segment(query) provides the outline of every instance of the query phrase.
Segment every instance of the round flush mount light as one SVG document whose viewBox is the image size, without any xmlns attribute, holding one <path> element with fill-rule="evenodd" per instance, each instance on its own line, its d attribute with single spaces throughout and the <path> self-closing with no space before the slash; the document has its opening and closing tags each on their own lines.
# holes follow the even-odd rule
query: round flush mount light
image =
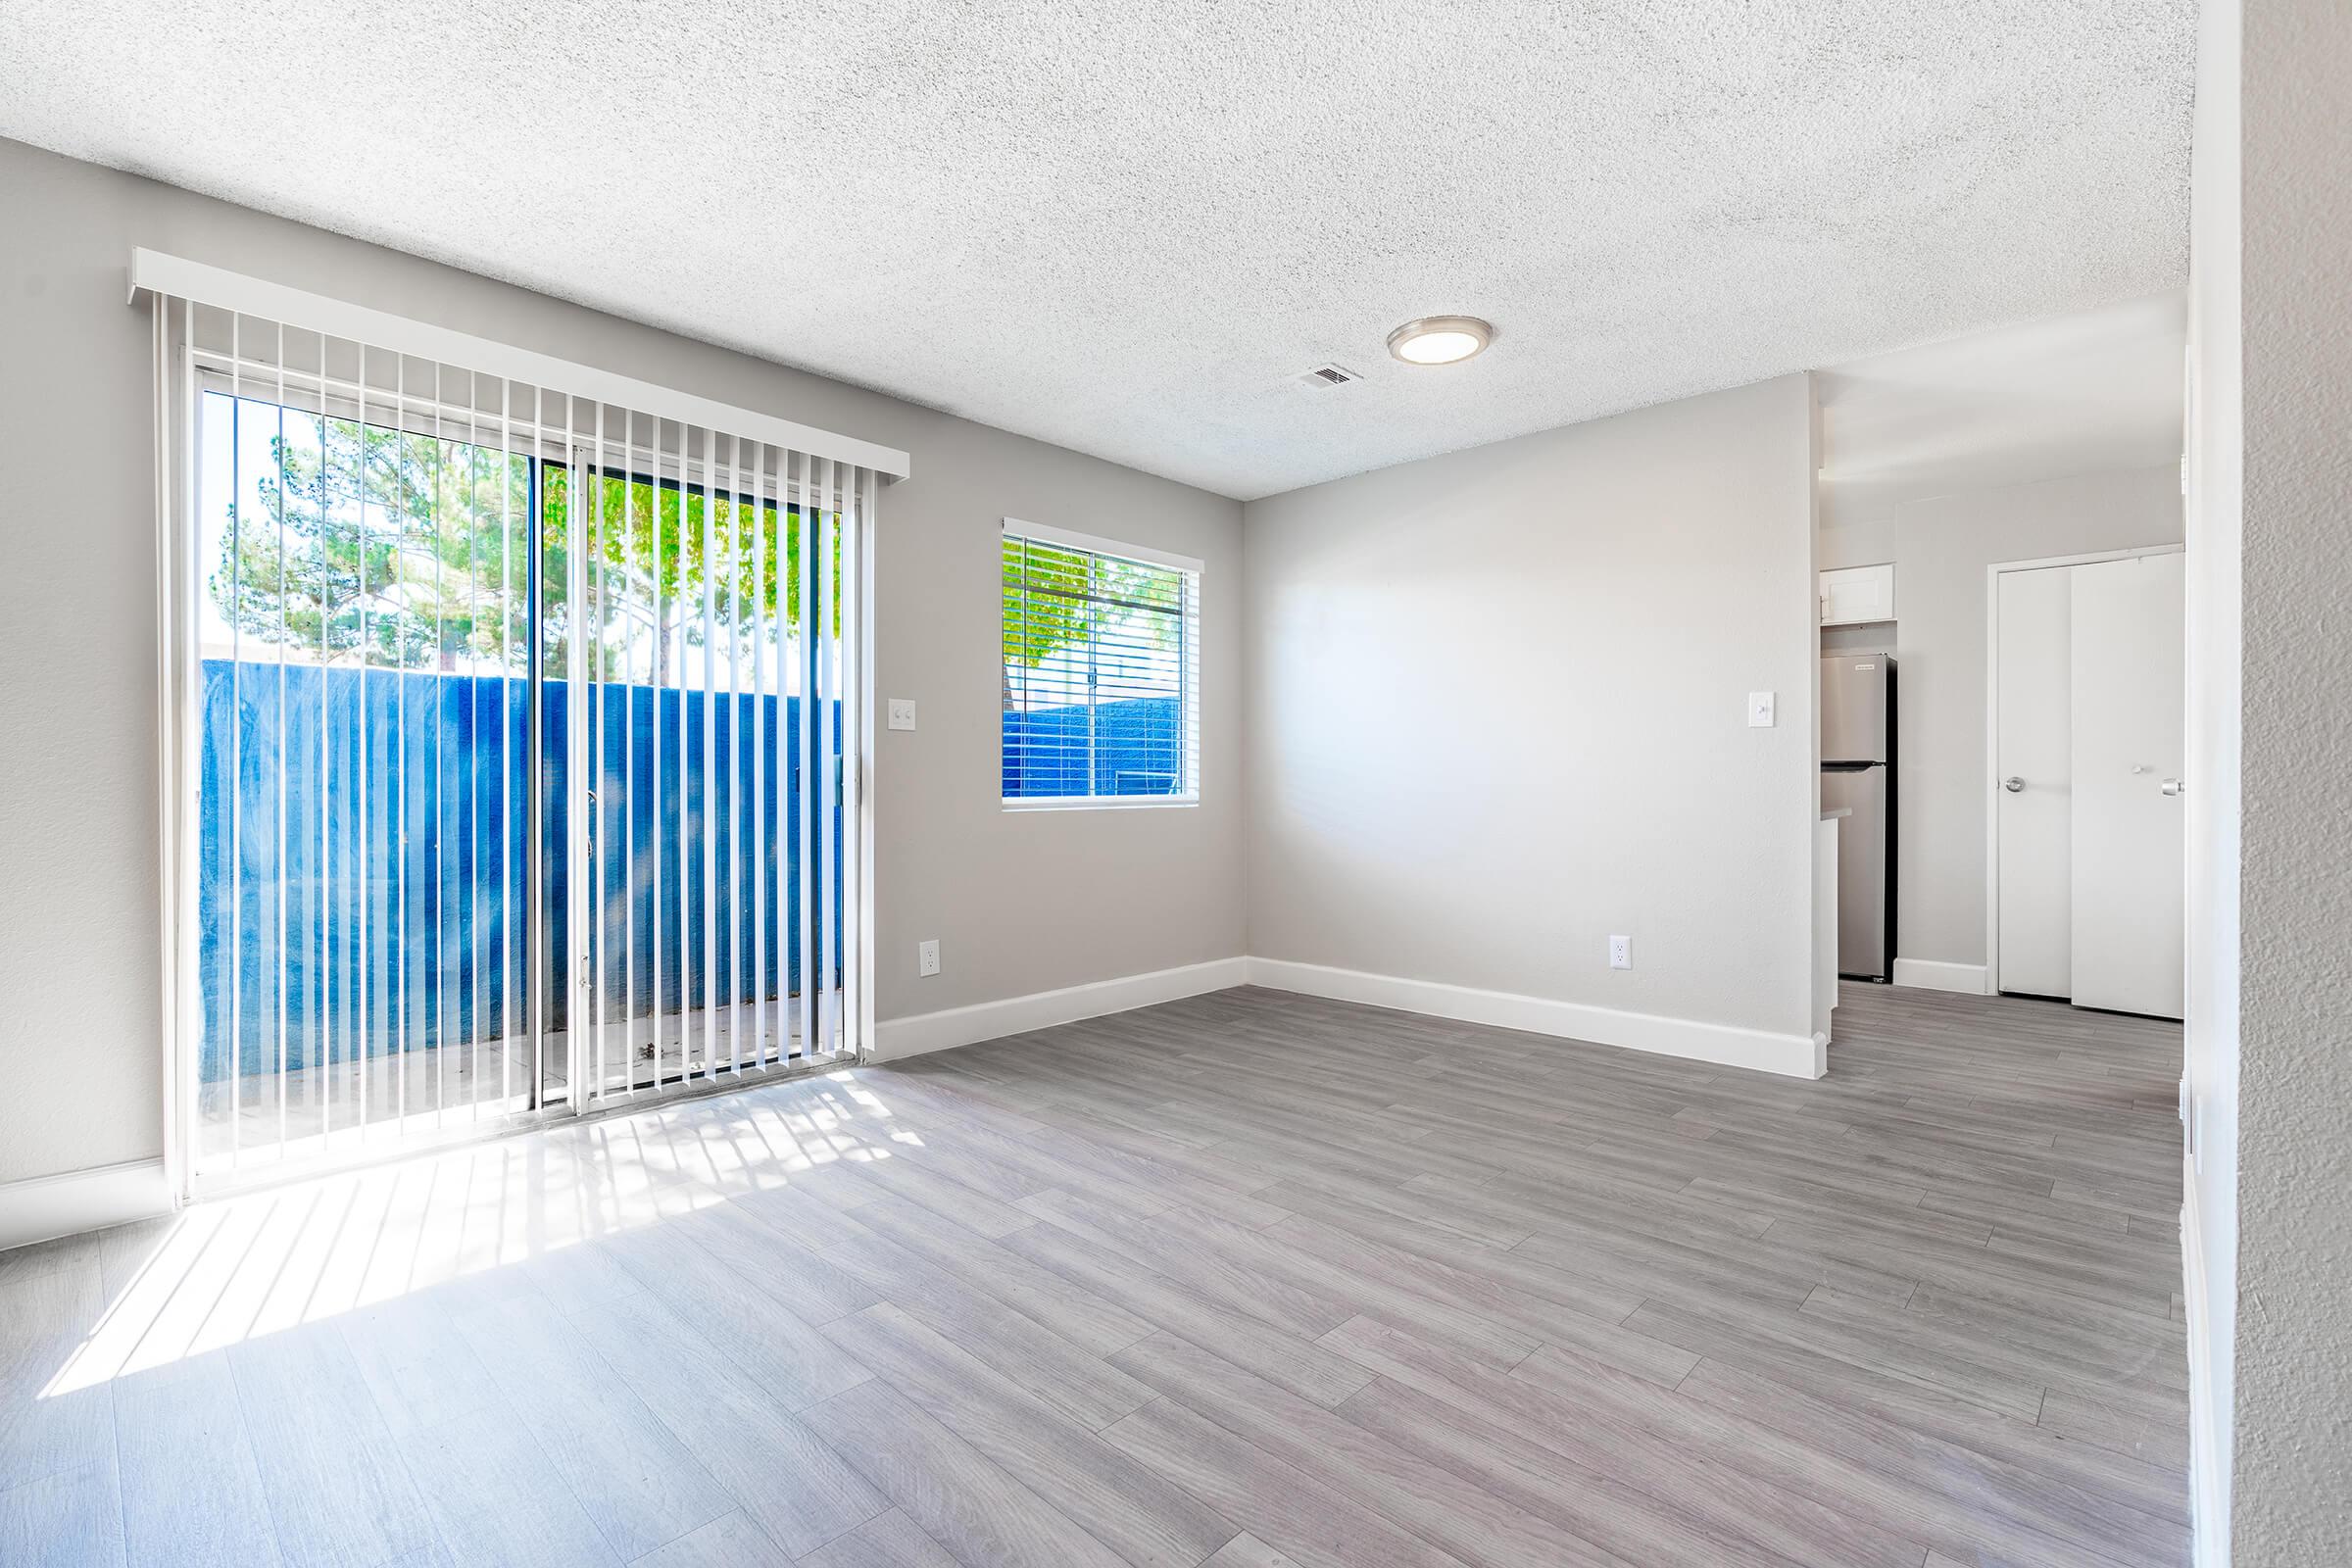
<svg viewBox="0 0 2352 1568">
<path fill-rule="evenodd" d="M 1408 364 L 1429 366 L 1458 363 L 1477 355 L 1492 343 L 1494 329 L 1482 319 L 1457 315 L 1418 318 L 1398 326 L 1388 336 L 1388 347 L 1394 358 Z"/>
</svg>

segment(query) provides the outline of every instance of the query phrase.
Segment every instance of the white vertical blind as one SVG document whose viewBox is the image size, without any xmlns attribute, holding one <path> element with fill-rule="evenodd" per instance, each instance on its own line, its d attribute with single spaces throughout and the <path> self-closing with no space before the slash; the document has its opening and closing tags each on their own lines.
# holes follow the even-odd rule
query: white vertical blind
<svg viewBox="0 0 2352 1568">
<path fill-rule="evenodd" d="M 231 1171 L 333 1155 L 416 1130 L 499 1120 L 526 1103 L 514 1057 L 529 1058 L 526 963 L 519 956 L 516 785 L 526 770 L 514 699 L 529 661 L 515 639 L 532 615 L 511 563 L 529 554 L 534 436 L 507 383 L 189 302 L 165 301 L 167 350 L 186 368 L 173 407 L 190 488 L 177 519 L 176 720 L 194 744 L 179 767 L 199 855 L 193 886 L 176 889 L 194 935 L 182 1094 L 195 1168 Z"/>
<path fill-rule="evenodd" d="M 842 809 L 843 748 L 857 737 L 852 666 L 841 650 L 856 602 L 840 553 L 872 507 L 874 472 L 723 431 L 611 412 L 580 471 L 594 494 L 584 511 L 605 519 L 590 579 L 614 585 L 601 612 L 605 651 L 578 698 L 584 726 L 603 719 L 633 738 L 600 745 L 592 770 L 601 805 L 589 857 L 599 892 L 618 908 L 583 928 L 606 956 L 587 969 L 626 1024 L 585 1076 L 585 1102 L 763 1072 L 795 1062 L 833 1060 L 857 1048 L 846 1000 L 852 814 Z M 642 899 L 651 908 L 642 933 L 634 912 Z M 633 976 L 642 967 L 654 982 L 641 993 Z M 648 736 L 634 740 L 641 709 Z"/>
<path fill-rule="evenodd" d="M 803 697 L 792 721 L 794 757 L 792 798 L 798 825 L 795 876 L 798 917 L 795 970 L 804 977 L 814 974 L 814 940 L 817 880 L 815 874 L 817 834 L 811 803 L 816 772 L 816 736 L 808 700 L 817 633 L 812 629 L 810 608 L 817 603 L 813 575 L 818 530 L 813 510 L 796 510 L 793 582 L 802 612 L 796 619 L 792 678 Z M 815 1036 L 815 988 L 805 984 L 798 987 L 800 1051 L 808 1053 Z M 820 494 L 813 456 L 801 455 L 799 494 Z"/>
<path fill-rule="evenodd" d="M 758 1075 L 856 1053 L 860 856 L 856 846 L 862 532 L 889 471 L 768 438 L 783 421 L 704 422 L 338 334 L 339 317 L 315 324 L 157 293 L 158 441 L 177 477 L 159 477 L 168 676 L 168 978 L 175 990 L 175 1159 L 189 1189 L 640 1095 Z"/>
<path fill-rule="evenodd" d="M 840 906 L 841 956 L 837 980 L 841 1014 L 836 1049 L 862 1040 L 868 998 L 860 944 L 868 894 L 865 883 L 867 832 L 861 819 L 866 753 L 866 710 L 853 695 L 866 691 L 870 638 L 866 532 L 878 480 L 871 469 L 858 468 L 844 490 L 838 527 L 841 542 L 838 572 L 847 609 L 840 617 L 836 686 L 844 696 L 838 706 L 842 726 L 837 791 L 842 797 L 837 858 L 842 867 L 842 898 Z"/>
</svg>

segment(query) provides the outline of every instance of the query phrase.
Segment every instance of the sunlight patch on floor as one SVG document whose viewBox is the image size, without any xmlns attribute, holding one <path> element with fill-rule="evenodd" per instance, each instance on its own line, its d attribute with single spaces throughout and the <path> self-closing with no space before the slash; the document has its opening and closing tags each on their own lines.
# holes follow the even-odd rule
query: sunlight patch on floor
<svg viewBox="0 0 2352 1568">
<path fill-rule="evenodd" d="M 820 1181 L 825 1166 L 889 1159 L 893 1145 L 920 1146 L 852 1068 L 833 1074 L 530 1133 L 196 1204 L 169 1218 L 108 1232 L 98 1239 L 106 1303 L 85 1336 L 43 1388 L 41 1397 L 56 1397 L 267 1336 L 383 1304 L 445 1284 L 559 1258 L 568 1250 L 724 1202 L 739 1194 Z"/>
</svg>

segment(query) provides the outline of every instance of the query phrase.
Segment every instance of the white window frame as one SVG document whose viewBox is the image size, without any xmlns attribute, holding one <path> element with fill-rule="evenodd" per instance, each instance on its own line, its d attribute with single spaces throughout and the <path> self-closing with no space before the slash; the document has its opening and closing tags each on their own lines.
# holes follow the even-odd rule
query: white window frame
<svg viewBox="0 0 2352 1568">
<path fill-rule="evenodd" d="M 1186 572 L 1191 600 L 1183 613 L 1191 644 L 1182 662 L 1182 714 L 1188 788 L 1181 794 L 1137 796 L 1079 795 L 1045 797 L 1006 797 L 1002 794 L 1004 750 L 1000 723 L 997 776 L 1001 808 L 1007 812 L 1193 808 L 1200 805 L 1201 709 L 1200 655 L 1204 615 L 1200 598 L 1205 572 L 1200 560 L 1163 550 L 1006 516 L 1003 517 L 997 546 L 1001 571 L 1004 540 L 1014 537 Z M 1003 644 L 1003 598 L 1000 583 L 998 642 L 1001 660 Z"/>
</svg>

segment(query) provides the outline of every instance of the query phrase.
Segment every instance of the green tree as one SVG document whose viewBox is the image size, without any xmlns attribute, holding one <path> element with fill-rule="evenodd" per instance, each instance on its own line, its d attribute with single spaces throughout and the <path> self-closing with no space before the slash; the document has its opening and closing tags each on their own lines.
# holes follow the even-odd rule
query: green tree
<svg viewBox="0 0 2352 1568">
<path fill-rule="evenodd" d="M 454 667 L 463 659 L 526 670 L 533 460 L 525 454 L 289 410 L 250 498 L 234 498 L 210 589 L 224 616 L 246 636 L 373 667 Z M 604 678 L 627 677 L 636 648 L 651 646 L 654 678 L 669 684 L 684 644 L 730 639 L 758 613 L 785 636 L 801 627 L 799 514 L 609 472 L 597 474 L 580 520 L 589 556 L 577 606 L 567 588 L 575 469 L 553 464 L 539 467 L 537 542 L 543 557 L 542 617 L 548 668 L 564 668 L 572 635 L 586 634 L 591 668 Z M 838 570 L 827 617 L 839 631 Z M 705 626 L 704 592 L 708 574 L 711 624 Z"/>
<path fill-rule="evenodd" d="M 507 658 L 511 613 L 506 572 L 521 581 L 529 507 L 528 475 L 518 460 L 509 466 L 506 496 L 500 497 L 500 454 L 431 437 L 294 414 L 271 443 L 271 459 L 257 477 L 251 506 L 241 496 L 231 503 L 221 558 L 210 585 L 216 602 L 237 629 L 258 639 L 385 667 L 452 666 L 462 652 L 493 661 Z"/>
<path fill-rule="evenodd" d="M 1182 610 L 1182 574 L 1169 568 L 1073 550 L 1031 539 L 1008 539 L 1004 547 L 1001 632 L 1003 651 L 1003 707 L 1015 708 L 1013 685 L 1015 669 L 1034 670 L 1061 650 L 1084 647 L 1115 622 L 1149 625 L 1153 640 L 1162 648 L 1174 649 L 1181 632 Z"/>
<path fill-rule="evenodd" d="M 726 495 L 607 473 L 597 473 L 580 519 L 592 565 L 585 586 L 607 658 L 650 641 L 656 684 L 670 685 L 683 645 L 732 637 L 736 622 L 776 621 L 779 603 L 784 611 L 780 631 L 797 633 L 801 626 L 801 515 Z M 572 478 L 569 469 L 549 469 L 550 541 L 566 537 Z M 828 632 L 839 632 L 839 552 L 835 536 L 829 582 Z M 708 628 L 703 598 L 706 580 L 710 588 Z"/>
</svg>

